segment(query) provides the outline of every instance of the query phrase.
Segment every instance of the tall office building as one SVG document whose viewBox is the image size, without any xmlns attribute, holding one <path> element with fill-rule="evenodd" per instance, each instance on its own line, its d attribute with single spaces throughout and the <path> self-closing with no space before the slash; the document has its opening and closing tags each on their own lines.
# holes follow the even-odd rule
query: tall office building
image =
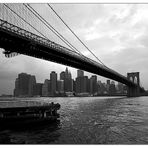
<svg viewBox="0 0 148 148">
<path fill-rule="evenodd" d="M 76 86 L 75 91 L 76 89 L 76 93 L 84 93 L 88 92 L 88 77 L 86 76 L 79 76 L 81 77 L 77 77 L 76 80 L 75 84 Z"/>
<path fill-rule="evenodd" d="M 73 84 L 73 92 L 76 92 L 76 81 L 75 80 L 71 80 L 74 82 L 72 82 Z"/>
<path fill-rule="evenodd" d="M 19 96 L 28 96 L 29 94 L 29 82 L 31 75 L 29 75 L 25 73 L 21 73 L 18 75 L 18 79 L 19 83 L 18 81 L 19 89 Z"/>
<path fill-rule="evenodd" d="M 90 93 L 90 79 L 88 77 L 87 84 L 87 92 Z"/>
<path fill-rule="evenodd" d="M 105 94 L 106 90 L 106 86 L 104 82 L 103 84 L 101 81 L 98 81 L 97 85 L 98 83 L 98 89 L 97 93 L 100 94 Z"/>
<path fill-rule="evenodd" d="M 77 77 L 75 83 L 75 90 L 77 94 L 80 93 L 81 93 L 81 77 Z"/>
<path fill-rule="evenodd" d="M 109 86 L 110 84 L 110 80 L 108 80 L 106 81 Z"/>
<path fill-rule="evenodd" d="M 115 81 L 111 81 L 111 84 L 115 85 Z"/>
<path fill-rule="evenodd" d="M 60 74 L 60 80 L 65 80 L 65 72 L 63 70 Z"/>
<path fill-rule="evenodd" d="M 109 93 L 110 81 L 111 80 L 107 80 L 107 81 L 106 85 L 107 93 Z"/>
<path fill-rule="evenodd" d="M 79 69 L 77 71 L 77 77 L 83 77 L 84 75 L 84 71 Z"/>
<path fill-rule="evenodd" d="M 46 79 L 44 82 L 43 86 L 42 87 L 42 96 L 49 96 L 50 88 L 50 80 Z"/>
<path fill-rule="evenodd" d="M 36 80 L 35 76 L 30 75 L 26 73 L 22 73 L 18 74 L 18 79 L 17 77 L 15 83 L 14 96 L 33 96 L 34 94 L 34 85 L 36 84 Z"/>
<path fill-rule="evenodd" d="M 117 87 L 118 93 L 123 93 L 124 91 L 124 85 L 121 83 L 119 81 Z"/>
<path fill-rule="evenodd" d="M 63 80 L 64 80 L 64 92 L 72 92 L 73 90 L 73 82 L 71 74 L 68 70 L 68 68 L 66 68 L 65 72 L 61 72 L 60 75 L 60 79 Z"/>
<path fill-rule="evenodd" d="M 14 96 L 17 97 L 19 96 L 19 81 L 17 77 L 15 81 Z"/>
<path fill-rule="evenodd" d="M 51 87 L 50 91 L 50 95 L 54 96 L 57 90 L 57 73 L 54 71 L 53 70 L 50 74 L 50 78 L 51 86 L 49 87 Z"/>
<path fill-rule="evenodd" d="M 42 88 L 43 84 L 41 83 L 36 83 L 34 87 L 34 91 L 32 92 L 34 92 L 34 96 L 42 96 Z"/>
<path fill-rule="evenodd" d="M 109 88 L 109 93 L 110 95 L 114 95 L 116 92 L 115 82 L 113 81 L 112 80 Z"/>
<path fill-rule="evenodd" d="M 69 72 L 67 66 L 65 72 L 64 86 L 64 90 L 65 92 L 69 92 Z"/>
<path fill-rule="evenodd" d="M 97 77 L 98 76 L 95 75 L 91 76 L 90 81 L 90 93 L 93 94 L 97 93 Z"/>
<path fill-rule="evenodd" d="M 84 76 L 84 71 L 79 69 L 78 71 L 77 69 L 77 76 L 75 85 L 76 87 L 76 93 L 82 93 L 87 92 L 87 80 L 88 78 Z"/>
<path fill-rule="evenodd" d="M 60 93 L 64 93 L 64 80 L 58 80 L 57 83 L 57 91 Z"/>
<path fill-rule="evenodd" d="M 34 96 L 34 88 L 36 84 L 36 80 L 35 76 L 30 76 L 29 83 L 29 93 L 28 91 L 29 95 L 28 93 L 29 96 Z"/>
<path fill-rule="evenodd" d="M 88 83 L 88 76 L 84 76 L 82 77 L 81 86 L 81 91 L 84 93 L 88 92 L 88 87 L 87 89 Z"/>
</svg>

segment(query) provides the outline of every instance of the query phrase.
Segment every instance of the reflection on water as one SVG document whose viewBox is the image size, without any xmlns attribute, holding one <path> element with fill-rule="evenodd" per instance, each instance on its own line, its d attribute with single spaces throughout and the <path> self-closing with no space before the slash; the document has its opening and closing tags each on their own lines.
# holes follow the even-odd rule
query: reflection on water
<svg viewBox="0 0 148 148">
<path fill-rule="evenodd" d="M 92 97 L 76 98 L 33 98 L 36 100 L 46 101 L 50 102 L 51 101 L 57 102 L 61 104 L 61 109 L 59 110 L 60 116 L 60 122 L 53 124 L 46 125 L 42 126 L 37 126 L 29 128 L 30 127 L 25 127 L 22 129 L 9 129 L 1 130 L 0 135 L 0 143 L 5 144 L 13 143 L 22 144 L 148 144 L 148 97 L 127 98 L 123 98 L 115 97 L 117 98 L 109 97 Z"/>
<path fill-rule="evenodd" d="M 50 124 L 38 125 L 31 127 L 32 126 L 27 127 L 23 127 L 15 128 L 12 127 L 6 130 L 6 129 L 1 132 L 0 137 L 0 143 L 3 144 L 36 144 L 41 143 L 39 144 L 50 143 L 56 141 L 60 135 L 61 134 L 57 131 L 60 129 L 60 121 L 58 121 L 49 125 Z"/>
</svg>

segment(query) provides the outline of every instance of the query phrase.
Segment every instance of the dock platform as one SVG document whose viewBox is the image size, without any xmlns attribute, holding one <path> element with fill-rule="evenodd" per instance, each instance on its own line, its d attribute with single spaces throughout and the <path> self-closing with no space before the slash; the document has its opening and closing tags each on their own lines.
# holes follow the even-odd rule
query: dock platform
<svg viewBox="0 0 148 148">
<path fill-rule="evenodd" d="M 59 119 L 59 115 L 56 111 L 60 109 L 60 104 L 58 103 L 54 104 L 53 102 L 49 103 L 32 101 L 1 101 L 0 104 L 0 126 L 11 126 L 23 124 L 30 124 L 35 123 L 35 124 L 44 122 L 49 121 L 53 121 L 57 120 L 58 117 Z"/>
</svg>

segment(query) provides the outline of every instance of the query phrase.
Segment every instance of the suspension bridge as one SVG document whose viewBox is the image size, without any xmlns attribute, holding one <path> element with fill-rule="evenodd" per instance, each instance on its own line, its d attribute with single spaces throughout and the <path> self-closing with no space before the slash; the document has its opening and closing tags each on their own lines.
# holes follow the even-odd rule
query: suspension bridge
<svg viewBox="0 0 148 148">
<path fill-rule="evenodd" d="M 47 4 L 49 7 L 66 26 L 84 46 L 97 60 L 97 61 L 91 59 L 85 56 L 76 48 L 63 36 L 43 17 L 32 7 L 28 4 L 0 4 L 0 48 L 3 48 L 5 56 L 9 58 L 17 55 L 22 54 L 49 61 L 50 61 L 80 69 L 108 78 L 109 78 L 122 83 L 128 86 L 128 96 L 131 97 L 136 96 L 140 96 L 140 93 L 145 91 L 140 85 L 139 72 L 133 73 L 128 73 L 126 77 L 113 70 L 108 67 L 97 57 L 95 55 L 80 39 L 74 32 L 64 21 L 49 4 Z M 43 28 L 45 27 L 52 32 L 62 41 L 63 41 L 66 46 L 64 46 L 49 39 L 49 35 L 47 30 L 43 34 Z M 134 83 L 134 79 L 137 79 L 137 83 Z"/>
</svg>

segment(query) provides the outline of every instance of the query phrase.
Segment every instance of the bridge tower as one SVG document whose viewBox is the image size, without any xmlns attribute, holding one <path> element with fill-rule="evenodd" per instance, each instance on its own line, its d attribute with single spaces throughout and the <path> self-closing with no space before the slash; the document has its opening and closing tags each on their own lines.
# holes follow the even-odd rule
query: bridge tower
<svg viewBox="0 0 148 148">
<path fill-rule="evenodd" d="M 127 89 L 127 96 L 130 97 L 138 97 L 140 94 L 140 83 L 139 72 L 133 72 L 131 73 L 127 73 L 127 78 L 133 82 L 134 83 L 138 85 L 136 86 L 128 86 Z"/>
</svg>

